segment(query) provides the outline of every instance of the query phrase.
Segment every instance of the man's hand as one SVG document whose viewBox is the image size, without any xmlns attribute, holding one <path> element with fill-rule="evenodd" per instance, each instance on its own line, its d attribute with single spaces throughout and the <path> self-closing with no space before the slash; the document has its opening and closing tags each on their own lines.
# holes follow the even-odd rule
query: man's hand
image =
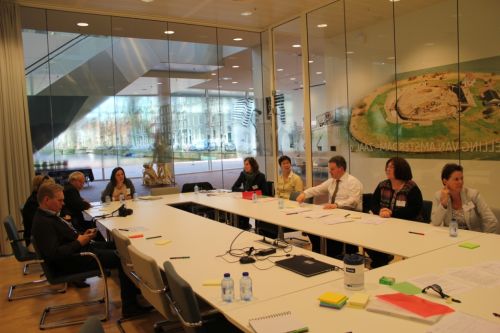
<svg viewBox="0 0 500 333">
<path fill-rule="evenodd" d="M 323 207 L 323 209 L 334 209 L 338 208 L 338 205 L 334 203 L 333 204 L 331 203 L 327 203 L 329 204 L 325 204 Z"/>
<path fill-rule="evenodd" d="M 390 209 L 386 208 L 381 208 L 380 213 L 379 211 L 379 216 L 384 218 L 388 218 L 392 216 L 392 211 Z"/>
<path fill-rule="evenodd" d="M 91 234 L 86 233 L 78 236 L 77 241 L 81 244 L 79 245 L 84 246 L 88 244 L 93 237 Z"/>
<path fill-rule="evenodd" d="M 304 202 L 305 198 L 305 194 L 303 191 L 300 195 L 299 193 L 299 197 L 298 195 L 295 201 L 299 203 L 300 204 Z"/>
<path fill-rule="evenodd" d="M 95 237 L 97 234 L 97 229 L 95 228 L 91 229 L 87 229 L 83 235 L 87 235 L 91 238 L 90 239 L 96 238 Z"/>
</svg>

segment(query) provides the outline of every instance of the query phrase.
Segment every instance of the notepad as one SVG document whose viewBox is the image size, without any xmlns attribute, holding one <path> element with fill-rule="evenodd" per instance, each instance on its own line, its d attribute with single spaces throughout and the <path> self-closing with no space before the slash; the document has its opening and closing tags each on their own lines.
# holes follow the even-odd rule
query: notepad
<svg viewBox="0 0 500 333">
<path fill-rule="evenodd" d="M 251 319 L 249 320 L 249 324 L 253 330 L 257 333 L 281 333 L 292 332 L 297 333 L 308 332 L 308 327 L 293 316 L 290 311 L 285 311 L 287 312 L 278 313 L 260 317 Z"/>
<path fill-rule="evenodd" d="M 476 243 L 469 242 L 466 242 L 459 244 L 459 246 L 465 248 L 470 249 L 474 249 L 480 247 L 480 245 Z"/>
<path fill-rule="evenodd" d="M 362 309 L 365 307 L 368 302 L 369 298 L 369 295 L 365 293 L 355 293 L 349 298 L 348 303 L 347 302 L 348 307 Z"/>
</svg>

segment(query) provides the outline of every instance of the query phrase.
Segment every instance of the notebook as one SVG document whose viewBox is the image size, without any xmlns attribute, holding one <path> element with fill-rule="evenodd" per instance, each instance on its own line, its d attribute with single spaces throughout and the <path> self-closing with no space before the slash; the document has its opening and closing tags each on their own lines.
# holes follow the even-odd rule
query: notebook
<svg viewBox="0 0 500 333">
<path fill-rule="evenodd" d="M 250 319 L 249 323 L 252 329 L 257 333 L 287 333 L 291 332 L 296 333 L 308 332 L 308 327 L 294 317 L 292 315 L 290 311 L 278 313 L 256 318 Z"/>
<path fill-rule="evenodd" d="M 302 275 L 308 277 L 327 272 L 337 270 L 338 267 L 330 264 L 319 261 L 311 257 L 301 255 L 297 255 L 290 258 L 285 259 L 281 260 L 275 262 L 276 265 Z"/>
</svg>

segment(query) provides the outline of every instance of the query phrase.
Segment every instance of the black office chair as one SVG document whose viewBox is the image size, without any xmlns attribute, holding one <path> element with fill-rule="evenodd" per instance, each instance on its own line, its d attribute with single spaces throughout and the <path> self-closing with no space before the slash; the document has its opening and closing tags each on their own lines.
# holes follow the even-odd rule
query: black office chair
<svg viewBox="0 0 500 333">
<path fill-rule="evenodd" d="M 169 289 L 165 294 L 170 303 L 171 307 L 176 315 L 179 319 L 186 333 L 226 332 L 230 333 L 235 332 L 242 332 L 232 325 L 219 313 L 214 309 L 205 313 L 201 313 L 198 301 L 191 287 L 182 277 L 178 275 L 170 261 L 166 261 L 163 266 Z"/>
<path fill-rule="evenodd" d="M 373 195 L 372 193 L 365 193 L 362 196 L 363 213 L 369 213 L 371 209 L 371 203 Z"/>
<path fill-rule="evenodd" d="M 431 215 L 433 203 L 432 201 L 424 200 L 423 199 L 423 203 L 419 219 L 418 218 L 418 222 L 426 223 L 430 223 L 431 221 Z"/>
<path fill-rule="evenodd" d="M 200 191 L 201 190 L 206 190 L 204 191 L 212 190 L 214 189 L 210 182 L 197 182 L 195 183 L 187 183 L 183 184 L 181 191 L 181 193 L 194 192 L 194 187 L 197 185 Z"/>
<path fill-rule="evenodd" d="M 267 188 L 267 192 L 269 196 L 273 197 L 275 196 L 275 192 L 274 183 L 273 181 L 268 181 L 266 182 Z"/>
<path fill-rule="evenodd" d="M 94 253 L 88 252 L 82 252 L 74 256 L 90 256 L 95 260 L 99 268 L 99 269 L 87 271 L 79 273 L 67 274 L 61 275 L 48 264 L 44 261 L 41 262 L 42 267 L 48 282 L 52 285 L 64 284 L 65 288 L 66 288 L 68 282 L 87 279 L 88 278 L 99 276 L 104 280 L 103 297 L 98 299 L 75 303 L 52 306 L 46 307 L 43 312 L 40 319 L 39 326 L 40 330 L 73 325 L 84 323 L 85 319 L 62 320 L 50 323 L 45 323 L 50 312 L 61 312 L 62 310 L 73 309 L 79 307 L 104 304 L 104 314 L 98 318 L 102 321 L 109 319 L 109 302 L 107 280 L 108 270 L 104 270 L 98 258 Z M 35 249 L 37 256 L 41 258 L 40 252 L 37 246 L 36 238 L 32 237 L 32 243 Z"/>
<path fill-rule="evenodd" d="M 24 263 L 23 274 L 26 275 L 30 265 L 36 264 L 39 265 L 41 261 L 34 252 L 29 251 L 24 242 L 25 240 L 19 238 L 19 232 L 17 229 L 13 219 L 11 216 L 7 216 L 4 221 L 4 225 L 15 257 L 19 262 Z M 59 293 L 65 292 L 65 289 L 47 290 L 48 284 L 47 279 L 40 279 L 19 284 L 11 285 L 8 290 L 8 301 L 25 298 L 48 294 Z M 14 295 L 15 289 L 22 291 L 22 295 L 18 296 Z M 45 290 L 41 291 L 39 290 L 43 287 Z M 26 291 L 34 291 L 30 292 L 26 293 Z"/>
</svg>

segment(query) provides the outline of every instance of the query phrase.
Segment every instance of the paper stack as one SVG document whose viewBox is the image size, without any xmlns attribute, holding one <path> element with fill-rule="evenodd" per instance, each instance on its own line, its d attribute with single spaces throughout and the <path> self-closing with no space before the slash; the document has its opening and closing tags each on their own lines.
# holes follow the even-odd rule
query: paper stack
<svg viewBox="0 0 500 333">
<path fill-rule="evenodd" d="M 365 293 L 356 293 L 350 297 L 347 303 L 348 307 L 354 308 L 361 309 L 365 308 L 366 304 L 367 304 L 369 299 L 369 295 Z"/>
<path fill-rule="evenodd" d="M 339 293 L 333 292 L 325 292 L 324 294 L 320 295 L 318 299 L 320 300 L 320 306 L 332 308 L 340 309 L 345 305 L 348 298 L 344 295 Z"/>
</svg>

